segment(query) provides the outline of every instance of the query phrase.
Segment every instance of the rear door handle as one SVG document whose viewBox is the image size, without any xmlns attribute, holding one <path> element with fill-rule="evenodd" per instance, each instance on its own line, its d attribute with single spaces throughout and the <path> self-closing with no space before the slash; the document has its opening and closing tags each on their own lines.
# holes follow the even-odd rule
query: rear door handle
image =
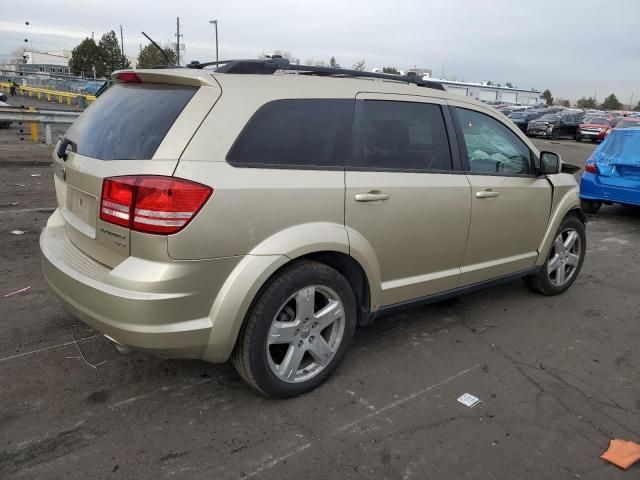
<svg viewBox="0 0 640 480">
<path fill-rule="evenodd" d="M 390 195 L 382 192 L 376 191 L 372 191 L 365 193 L 359 193 L 355 194 L 355 200 L 359 202 L 364 202 L 381 201 L 389 199 Z"/>
<path fill-rule="evenodd" d="M 488 190 L 483 190 L 485 191 L 480 191 L 476 192 L 476 197 L 479 198 L 488 198 L 497 197 L 499 196 L 499 192 Z"/>
</svg>

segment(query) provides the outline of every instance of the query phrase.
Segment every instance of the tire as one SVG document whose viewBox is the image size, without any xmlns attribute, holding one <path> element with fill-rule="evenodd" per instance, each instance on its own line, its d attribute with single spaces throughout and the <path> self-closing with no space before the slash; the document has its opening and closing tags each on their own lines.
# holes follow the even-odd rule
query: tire
<svg viewBox="0 0 640 480">
<path fill-rule="evenodd" d="M 589 214 L 593 214 L 597 213 L 600 209 L 602 205 L 602 202 L 593 200 L 581 200 L 581 207 L 583 211 Z"/>
<path fill-rule="evenodd" d="M 575 138 L 576 142 L 577 142 L 581 143 L 582 141 L 582 137 L 580 135 L 576 135 Z"/>
<path fill-rule="evenodd" d="M 568 289 L 578 277 L 584 261 L 586 250 L 586 237 L 584 223 L 574 215 L 567 215 L 560 225 L 546 261 L 536 274 L 523 278 L 530 288 L 538 293 L 546 296 L 559 295 Z M 568 239 L 570 235 L 574 242 Z M 569 249 L 563 249 L 569 244 Z M 562 268 L 562 278 L 559 277 Z"/>
<path fill-rule="evenodd" d="M 559 132 L 555 130 L 551 132 L 551 139 L 554 140 L 558 140 L 559 138 Z"/>
<path fill-rule="evenodd" d="M 333 373 L 344 358 L 355 331 L 357 311 L 355 297 L 347 280 L 336 270 L 322 263 L 307 260 L 294 262 L 272 278 L 255 299 L 239 336 L 232 358 L 232 363 L 240 375 L 252 386 L 267 396 L 282 398 L 292 397 L 311 391 L 320 385 Z M 317 315 L 324 310 L 326 315 Z"/>
</svg>

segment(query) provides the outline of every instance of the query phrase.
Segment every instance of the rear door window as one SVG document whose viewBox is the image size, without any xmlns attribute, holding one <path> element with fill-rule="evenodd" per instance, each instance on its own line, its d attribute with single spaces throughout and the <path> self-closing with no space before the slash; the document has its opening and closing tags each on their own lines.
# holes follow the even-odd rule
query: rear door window
<svg viewBox="0 0 640 480">
<path fill-rule="evenodd" d="M 103 160 L 128 160 L 151 159 L 175 120 L 197 91 L 197 87 L 153 84 L 116 84 L 97 99 L 70 127 L 65 136 L 76 144 L 76 150 L 78 154 Z"/>
<path fill-rule="evenodd" d="M 249 121 L 235 142 L 227 156 L 227 162 L 237 166 L 268 166 L 286 168 L 343 167 L 348 146 L 353 114 L 354 100 L 348 99 L 284 99 L 267 103 L 258 110 Z"/>
<path fill-rule="evenodd" d="M 452 170 L 452 161 L 444 119 L 440 105 L 415 102 L 376 100 L 359 101 L 349 162 L 349 166 L 374 170 L 381 169 L 408 170 L 447 171 Z"/>
</svg>

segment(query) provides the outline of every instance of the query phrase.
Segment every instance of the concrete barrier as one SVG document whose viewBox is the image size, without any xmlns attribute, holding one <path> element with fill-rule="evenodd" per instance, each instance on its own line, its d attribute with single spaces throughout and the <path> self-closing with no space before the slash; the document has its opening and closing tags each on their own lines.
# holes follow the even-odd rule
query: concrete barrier
<svg viewBox="0 0 640 480">
<path fill-rule="evenodd" d="M 64 92 L 35 87 L 25 86 L 17 86 L 16 91 L 19 95 L 33 97 L 35 97 L 41 100 L 45 99 L 49 102 L 56 102 L 60 104 L 65 103 L 71 106 L 74 99 L 78 105 L 83 102 L 86 104 L 95 101 L 96 97 L 92 95 L 81 94 L 69 92 Z M 9 93 L 11 84 L 7 82 L 0 82 L 0 92 Z"/>
</svg>

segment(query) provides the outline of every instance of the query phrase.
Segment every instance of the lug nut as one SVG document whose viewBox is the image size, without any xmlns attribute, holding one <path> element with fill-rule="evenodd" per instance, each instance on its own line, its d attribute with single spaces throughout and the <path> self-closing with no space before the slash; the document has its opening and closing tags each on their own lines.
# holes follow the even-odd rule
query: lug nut
<svg viewBox="0 0 640 480">
<path fill-rule="evenodd" d="M 301 340 L 298 342 L 298 346 L 299 348 L 302 347 L 304 342 Z"/>
<path fill-rule="evenodd" d="M 315 338 L 314 336 L 310 336 L 309 338 L 309 342 L 312 343 L 313 343 L 313 342 Z"/>
</svg>

